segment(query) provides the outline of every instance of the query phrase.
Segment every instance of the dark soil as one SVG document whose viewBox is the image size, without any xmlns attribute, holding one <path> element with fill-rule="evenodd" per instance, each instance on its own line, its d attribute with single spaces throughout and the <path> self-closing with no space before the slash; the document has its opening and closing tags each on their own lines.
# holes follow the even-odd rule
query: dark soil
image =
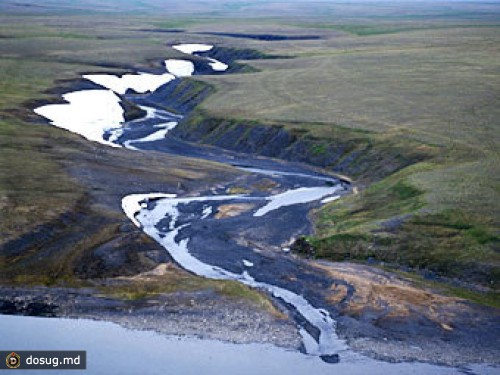
<svg viewBox="0 0 500 375">
<path fill-rule="evenodd" d="M 322 38 L 317 35 L 288 35 L 266 34 L 256 34 L 234 33 L 210 32 L 203 32 L 199 34 L 221 36 L 235 38 L 251 39 L 255 40 L 264 41 L 287 41 L 311 40 L 317 40 Z"/>
</svg>

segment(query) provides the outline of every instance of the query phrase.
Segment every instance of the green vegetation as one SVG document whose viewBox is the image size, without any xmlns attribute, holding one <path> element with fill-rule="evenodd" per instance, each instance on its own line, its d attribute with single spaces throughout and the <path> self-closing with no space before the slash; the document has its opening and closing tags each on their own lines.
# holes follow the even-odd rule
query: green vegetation
<svg viewBox="0 0 500 375">
<path fill-rule="evenodd" d="M 268 133 L 261 139 L 260 146 L 255 149 L 255 153 L 260 153 L 262 148 L 271 146 L 265 142 L 273 138 L 272 135 L 284 129 L 295 139 L 289 144 L 273 144 L 278 156 L 287 153 L 290 148 L 299 147 L 301 160 L 330 169 L 342 174 L 345 179 L 350 180 L 345 174 L 356 178 L 360 184 L 367 184 L 380 179 L 410 165 L 435 157 L 439 152 L 439 147 L 426 145 L 409 139 L 402 138 L 397 134 L 370 133 L 363 130 L 346 128 L 337 125 L 327 126 L 321 123 L 291 122 L 271 120 L 261 120 L 237 118 L 212 117 L 209 111 L 197 109 L 192 113 L 178 130 L 191 139 L 195 138 L 203 142 L 215 144 L 220 141 L 237 151 L 241 144 L 245 144 L 247 138 L 251 137 L 252 131 L 256 128 L 267 127 Z M 233 144 L 228 144 L 226 135 L 232 133 Z"/>
<path fill-rule="evenodd" d="M 441 207 L 428 204 L 428 193 L 418 188 L 411 182 L 416 175 L 439 168 L 435 163 L 418 163 L 371 185 L 356 195 L 352 195 L 325 207 L 317 212 L 317 236 L 312 240 L 317 256 L 338 260 L 348 259 L 355 260 L 365 260 L 369 258 L 389 263 L 396 267 L 404 265 L 417 269 L 426 269 L 431 270 L 442 276 L 454 277 L 471 282 L 475 282 L 498 289 L 500 256 L 496 250 L 499 244 L 499 238 L 494 224 L 496 217 L 469 205 L 448 205 Z M 453 192 L 447 191 L 440 192 L 432 191 L 433 200 L 437 194 L 444 196 Z"/>
<path fill-rule="evenodd" d="M 494 23 L 486 24 L 457 23 L 453 24 L 419 23 L 382 23 L 384 22 L 376 23 L 370 22 L 372 23 L 342 24 L 334 24 L 330 23 L 318 24 L 293 24 L 294 26 L 301 27 L 311 27 L 315 28 L 337 30 L 359 36 L 368 36 L 388 34 L 393 34 L 412 31 L 425 30 L 454 29 L 460 28 L 462 29 L 488 27 L 493 28 L 498 28 L 500 25 Z"/>
<path fill-rule="evenodd" d="M 433 289 L 447 295 L 469 300 L 482 305 L 500 308 L 500 292 L 498 291 L 483 292 L 471 290 L 466 288 L 453 286 L 449 284 L 433 281 L 425 278 L 417 274 L 394 269 L 386 267 L 382 267 L 383 269 L 394 272 L 410 281 L 415 285 L 420 287 Z"/>
<path fill-rule="evenodd" d="M 116 280 L 112 283 L 105 283 L 97 286 L 101 293 L 117 298 L 128 300 L 134 300 L 148 298 L 153 298 L 159 294 L 181 292 L 187 292 L 203 290 L 212 290 L 221 295 L 233 299 L 242 299 L 268 311 L 274 315 L 283 318 L 284 316 L 270 301 L 268 297 L 262 292 L 251 288 L 236 281 L 218 281 L 195 276 L 186 273 L 176 268 L 167 268 L 166 272 L 157 276 L 137 276 L 130 278 L 124 278 Z"/>
</svg>

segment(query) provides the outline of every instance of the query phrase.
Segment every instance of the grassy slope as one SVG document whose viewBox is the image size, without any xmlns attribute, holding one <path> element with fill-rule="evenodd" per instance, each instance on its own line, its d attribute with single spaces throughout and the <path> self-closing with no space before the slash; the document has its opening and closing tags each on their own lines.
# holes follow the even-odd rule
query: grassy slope
<svg viewBox="0 0 500 375">
<path fill-rule="evenodd" d="M 499 45 L 498 22 L 500 15 L 498 8 L 482 22 L 457 16 L 453 25 L 453 14 L 446 20 L 437 20 L 430 24 L 408 25 L 412 29 L 337 34 L 338 25 L 330 24 L 333 31 L 327 41 L 287 42 L 245 42 L 251 47 L 272 53 L 293 55 L 292 60 L 266 60 L 251 63 L 259 72 L 245 75 L 212 77 L 205 80 L 216 86 L 217 93 L 203 104 L 203 111 L 216 118 L 248 119 L 262 123 L 279 123 L 294 129 L 298 127 L 307 130 L 309 135 L 333 143 L 341 143 L 355 137 L 359 129 L 370 140 L 380 156 L 385 153 L 383 140 L 390 140 L 394 146 L 408 142 L 414 147 L 428 153 L 428 158 L 384 179 L 376 175 L 353 176 L 364 188 L 358 194 L 328 205 L 315 214 L 317 233 L 312 239 L 318 256 L 334 259 L 375 259 L 391 263 L 432 270 L 439 274 L 497 288 L 500 279 L 498 247 L 499 243 L 500 206 L 498 176 L 499 116 L 498 95 L 500 88 Z M 387 161 L 380 157 L 364 161 L 375 168 Z M 254 25 L 234 26 L 239 31 L 255 31 Z M 323 33 L 326 28 L 323 24 L 321 30 L 303 29 L 303 34 Z M 295 29 L 283 25 L 277 32 L 296 33 Z M 233 39 L 227 43 L 241 42 Z"/>
</svg>

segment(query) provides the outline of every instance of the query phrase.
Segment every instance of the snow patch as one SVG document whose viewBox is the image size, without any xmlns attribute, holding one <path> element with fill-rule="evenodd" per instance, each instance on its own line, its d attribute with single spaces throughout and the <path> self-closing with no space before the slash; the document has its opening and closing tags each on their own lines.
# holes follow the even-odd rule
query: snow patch
<svg viewBox="0 0 500 375">
<path fill-rule="evenodd" d="M 254 213 L 254 217 L 263 216 L 270 212 L 278 209 L 282 207 L 303 203 L 307 203 L 315 201 L 332 194 L 342 188 L 340 184 L 332 187 L 303 187 L 286 191 L 286 192 L 266 198 L 269 202 Z"/>
<path fill-rule="evenodd" d="M 156 127 L 159 127 L 161 125 L 162 129 L 154 132 L 143 138 L 136 139 L 126 142 L 126 147 L 130 147 L 131 144 L 136 143 L 152 142 L 164 139 L 169 131 L 179 124 L 176 122 L 170 122 L 165 124 L 160 124 Z"/>
<path fill-rule="evenodd" d="M 204 205 L 203 209 L 203 213 L 202 214 L 201 219 L 205 219 L 209 217 L 213 212 L 213 211 L 212 207 L 208 205 Z"/>
<path fill-rule="evenodd" d="M 83 75 L 83 78 L 113 91 L 121 95 L 125 94 L 128 89 L 132 89 L 138 93 L 142 93 L 153 92 L 163 85 L 175 79 L 175 76 L 169 73 L 165 73 L 160 75 L 140 72 L 137 74 L 125 74 L 120 77 L 120 76 L 109 74 L 103 74 Z"/>
<path fill-rule="evenodd" d="M 247 267 L 253 267 L 254 265 L 255 264 L 245 259 L 243 259 L 243 261 L 242 261 L 244 266 Z"/>
<path fill-rule="evenodd" d="M 119 129 L 124 121 L 124 111 L 120 104 L 120 99 L 116 94 L 109 90 L 83 90 L 64 94 L 62 98 L 69 103 L 65 104 L 56 104 L 46 105 L 35 109 L 34 112 L 48 119 L 52 125 L 59 127 L 80 135 L 89 140 L 115 147 L 120 146 L 104 139 L 104 134 L 109 131 Z"/>
<path fill-rule="evenodd" d="M 341 196 L 337 195 L 336 196 L 328 197 L 322 200 L 321 203 L 324 204 L 335 201 L 339 199 L 340 199 Z"/>
<path fill-rule="evenodd" d="M 218 72 L 225 71 L 230 67 L 228 65 L 217 60 L 212 58 L 208 58 L 208 59 L 210 62 L 209 64 L 214 71 L 220 71 Z"/>
<path fill-rule="evenodd" d="M 137 213 L 141 211 L 141 209 L 147 207 L 146 200 L 153 198 L 175 198 L 177 194 L 153 193 L 147 194 L 134 194 L 126 196 L 122 200 L 122 209 L 126 215 L 137 227 L 141 227 L 141 225 L 135 217 Z"/>
<path fill-rule="evenodd" d="M 172 74 L 177 77 L 184 77 L 191 76 L 194 72 L 195 68 L 193 62 L 185 60 L 180 60 L 170 59 L 165 61 L 165 66 L 168 72 Z"/>
<path fill-rule="evenodd" d="M 180 45 L 175 45 L 171 47 L 183 53 L 188 54 L 192 54 L 198 52 L 205 52 L 209 51 L 213 49 L 213 45 L 203 44 L 178 44 Z"/>
</svg>

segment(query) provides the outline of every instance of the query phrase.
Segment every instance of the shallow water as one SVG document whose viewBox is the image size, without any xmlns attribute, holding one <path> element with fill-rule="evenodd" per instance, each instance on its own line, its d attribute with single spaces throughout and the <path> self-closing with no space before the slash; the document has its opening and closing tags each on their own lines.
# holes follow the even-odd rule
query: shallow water
<svg viewBox="0 0 500 375">
<path fill-rule="evenodd" d="M 269 345 L 257 344 L 246 344 L 240 345 L 210 340 L 201 340 L 196 338 L 164 336 L 150 331 L 142 331 L 126 329 L 113 323 L 88 320 L 10 316 L 0 316 L 0 347 L 8 351 L 33 350 L 87 350 L 87 370 L 72 370 L 65 373 L 78 374 L 146 374 L 219 375 L 223 374 L 256 375 L 296 374 L 375 375 L 421 375 L 448 375 L 461 373 L 454 369 L 419 363 L 406 363 L 394 364 L 379 362 L 353 354 L 346 356 L 342 362 L 333 366 L 323 362 L 317 357 L 313 357 Z M 56 374 L 62 371 L 17 370 L 16 373 L 37 374 Z M 494 374 L 493 369 L 476 366 L 476 373 L 487 375 Z"/>
</svg>

